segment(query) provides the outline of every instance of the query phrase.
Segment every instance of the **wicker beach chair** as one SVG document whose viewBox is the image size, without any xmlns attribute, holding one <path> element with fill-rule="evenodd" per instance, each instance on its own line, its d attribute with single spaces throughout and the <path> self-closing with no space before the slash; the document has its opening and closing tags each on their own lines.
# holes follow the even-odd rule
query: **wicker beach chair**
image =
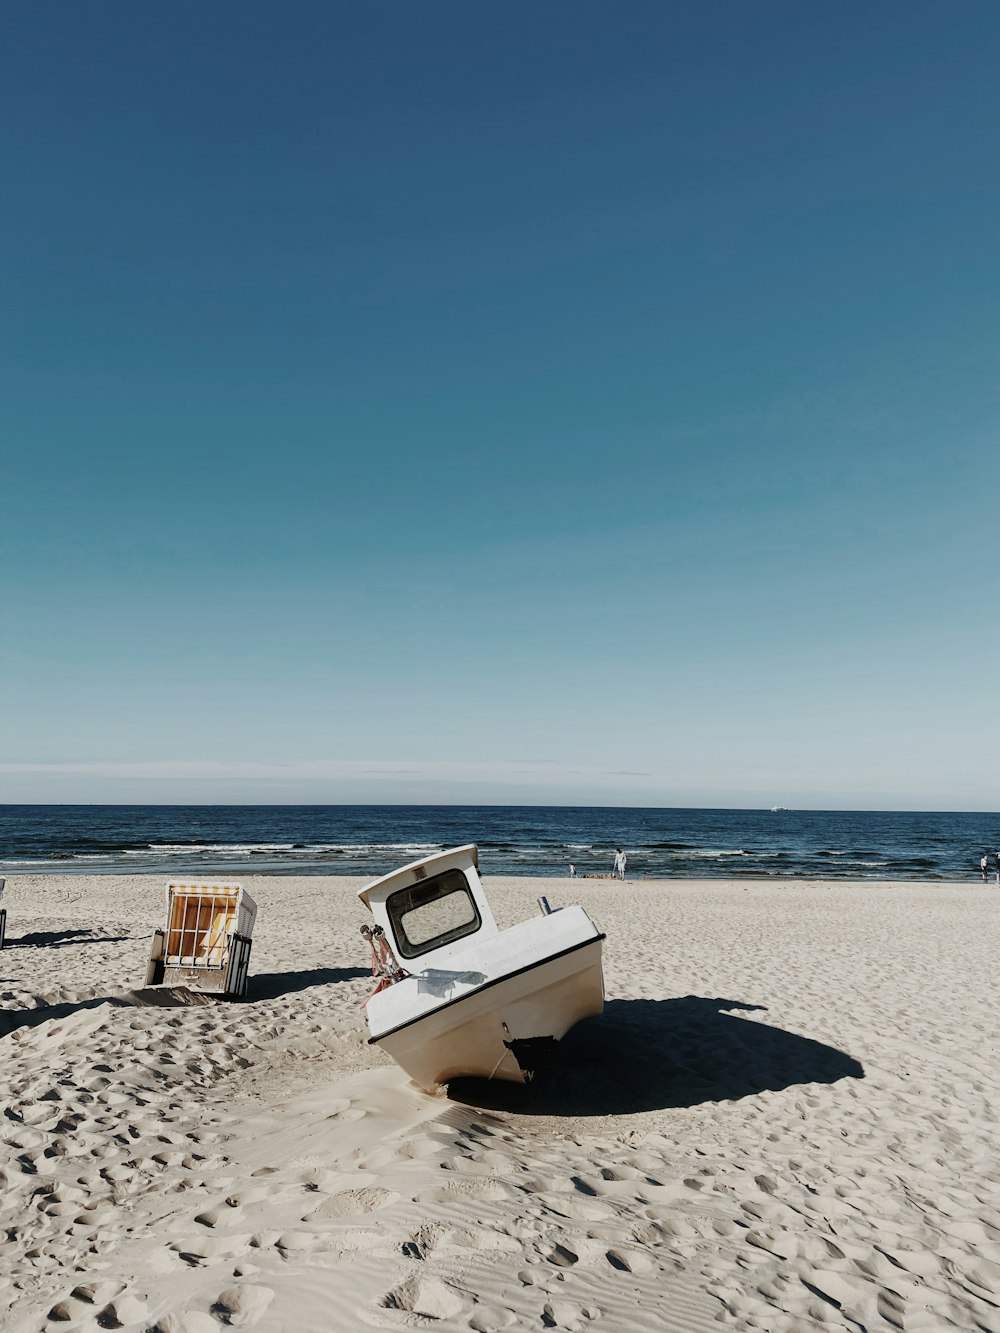
<svg viewBox="0 0 1000 1333">
<path fill-rule="evenodd" d="M 257 909 L 255 902 L 239 884 L 170 883 L 166 887 L 166 925 L 154 932 L 146 975 L 146 985 L 183 985 L 191 989 L 233 998 L 243 997 L 246 991 L 253 930 Z"/>
</svg>

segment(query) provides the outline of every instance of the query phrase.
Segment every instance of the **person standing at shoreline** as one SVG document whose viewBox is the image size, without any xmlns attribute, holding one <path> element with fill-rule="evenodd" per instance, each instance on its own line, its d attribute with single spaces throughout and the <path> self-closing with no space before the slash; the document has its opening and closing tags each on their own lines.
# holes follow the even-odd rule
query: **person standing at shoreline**
<svg viewBox="0 0 1000 1333">
<path fill-rule="evenodd" d="M 619 860 L 619 877 L 624 883 L 626 869 L 627 855 L 625 851 L 621 849 Z"/>
<path fill-rule="evenodd" d="M 988 883 L 988 858 L 985 853 L 980 860 L 980 868 L 983 882 Z"/>
</svg>

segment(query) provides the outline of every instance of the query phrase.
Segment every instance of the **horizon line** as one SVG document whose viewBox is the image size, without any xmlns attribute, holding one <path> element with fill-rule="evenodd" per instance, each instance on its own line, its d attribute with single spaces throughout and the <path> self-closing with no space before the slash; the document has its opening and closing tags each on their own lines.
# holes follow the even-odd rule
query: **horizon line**
<svg viewBox="0 0 1000 1333">
<path fill-rule="evenodd" d="M 1000 816 L 1000 810 L 985 807 L 979 808 L 948 809 L 939 807 L 869 807 L 803 805 L 795 807 L 759 805 L 686 805 L 644 804 L 632 805 L 580 802 L 520 802 L 503 800 L 488 802 L 436 801 L 337 801 L 319 802 L 297 801 L 106 801 L 22 801 L 0 800 L 0 808 L 175 808 L 263 809 L 270 808 L 328 809 L 357 809 L 366 808 L 389 809 L 449 808 L 454 809 L 567 809 L 679 811 L 720 811 L 788 814 L 807 813 L 867 814 L 979 814 Z"/>
</svg>

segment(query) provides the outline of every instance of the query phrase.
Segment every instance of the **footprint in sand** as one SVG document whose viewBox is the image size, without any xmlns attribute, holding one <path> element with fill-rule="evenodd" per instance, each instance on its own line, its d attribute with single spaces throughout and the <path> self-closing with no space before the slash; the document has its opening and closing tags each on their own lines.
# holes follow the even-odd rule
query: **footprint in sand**
<svg viewBox="0 0 1000 1333">
<path fill-rule="evenodd" d="M 104 1328 L 118 1328 L 144 1321 L 148 1312 L 146 1303 L 128 1291 L 124 1283 L 105 1282 L 86 1284 L 76 1287 L 68 1298 L 58 1302 L 49 1310 L 48 1319 L 54 1322 L 78 1322 L 82 1319 L 96 1318 L 97 1325 Z M 95 1316 L 92 1312 L 99 1306 L 103 1307 Z"/>
<path fill-rule="evenodd" d="M 361 1215 L 375 1211 L 397 1201 L 400 1196 L 392 1191 L 382 1188 L 363 1187 L 359 1189 L 346 1189 L 330 1196 L 303 1220 L 316 1221 Z"/>
<path fill-rule="evenodd" d="M 461 1177 L 442 1189 L 425 1191 L 416 1198 L 416 1203 L 443 1203 L 451 1205 L 464 1202 L 475 1203 L 482 1201 L 504 1201 L 516 1196 L 517 1191 L 499 1181 L 482 1177 Z"/>
<path fill-rule="evenodd" d="M 595 1307 L 582 1307 L 565 1300 L 553 1300 L 545 1304 L 542 1311 L 542 1323 L 544 1327 L 566 1330 L 570 1333 L 577 1333 L 586 1327 L 589 1322 L 599 1318 L 601 1311 Z"/>
<path fill-rule="evenodd" d="M 632 1167 L 623 1166 L 618 1166 L 600 1167 L 599 1174 L 603 1180 L 611 1182 L 617 1182 L 633 1180 L 637 1178 L 640 1173 Z"/>
<path fill-rule="evenodd" d="M 441 1150 L 440 1145 L 425 1138 L 381 1148 L 357 1150 L 349 1155 L 358 1163 L 361 1169 L 378 1171 L 394 1164 L 409 1161 L 418 1161 L 431 1158 L 440 1154 Z"/>
<path fill-rule="evenodd" d="M 175 1312 L 162 1315 L 151 1327 L 148 1333 L 219 1333 L 219 1323 L 212 1315 L 198 1311 Z"/>
<path fill-rule="evenodd" d="M 546 1262 L 558 1268 L 569 1268 L 574 1266 L 579 1262 L 580 1256 L 575 1249 L 561 1243 L 557 1243 L 542 1256 Z"/>
<path fill-rule="evenodd" d="M 606 1253 L 605 1257 L 612 1268 L 618 1271 L 639 1274 L 647 1273 L 654 1270 L 657 1266 L 645 1251 L 637 1249 L 627 1249 L 623 1247 L 609 1249 Z"/>
<path fill-rule="evenodd" d="M 484 1250 L 508 1253 L 520 1253 L 522 1249 L 521 1243 L 508 1235 L 490 1228 L 481 1226 L 475 1229 L 456 1228 L 432 1222 L 420 1227 L 416 1232 L 402 1243 L 402 1252 L 406 1257 L 422 1259 L 431 1253 L 441 1250 Z"/>
<path fill-rule="evenodd" d="M 521 1188 L 533 1194 L 551 1194 L 564 1192 L 566 1185 L 565 1177 L 555 1175 L 528 1175 L 519 1178 L 518 1183 Z M 495 1167 L 492 1172 L 496 1174 Z"/>
<path fill-rule="evenodd" d="M 454 1319 L 468 1308 L 467 1299 L 457 1289 L 438 1279 L 418 1277 L 408 1280 L 388 1293 L 379 1304 L 383 1309 L 400 1311 L 430 1319 Z"/>
<path fill-rule="evenodd" d="M 259 1321 L 273 1300 L 275 1292 L 268 1287 L 247 1284 L 225 1290 L 218 1295 L 211 1309 L 223 1323 L 236 1327 L 250 1327 Z"/>
<path fill-rule="evenodd" d="M 518 1315 L 511 1309 L 482 1305 L 478 1305 L 469 1320 L 469 1328 L 476 1333 L 491 1333 L 496 1330 L 508 1327 L 516 1321 Z"/>
<path fill-rule="evenodd" d="M 213 1229 L 221 1225 L 234 1224 L 244 1216 L 243 1211 L 237 1206 L 224 1206 L 209 1209 L 196 1215 L 193 1220 L 196 1224 Z"/>
<path fill-rule="evenodd" d="M 246 1253 L 247 1249 L 253 1245 L 255 1238 L 245 1234 L 214 1237 L 207 1235 L 193 1236 L 171 1243 L 169 1249 L 175 1253 L 183 1263 L 192 1268 L 206 1266 L 221 1259 L 236 1258 Z"/>
<path fill-rule="evenodd" d="M 616 1215 L 612 1208 L 601 1203 L 587 1201 L 559 1194 L 540 1194 L 538 1197 L 550 1214 L 576 1221 L 596 1222 L 611 1219 Z"/>
</svg>

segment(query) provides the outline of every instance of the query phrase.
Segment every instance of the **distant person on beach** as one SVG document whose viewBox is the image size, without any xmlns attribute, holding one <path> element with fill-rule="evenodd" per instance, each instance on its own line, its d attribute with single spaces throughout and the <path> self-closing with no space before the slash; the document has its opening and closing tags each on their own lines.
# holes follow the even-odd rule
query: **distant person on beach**
<svg viewBox="0 0 1000 1333">
<path fill-rule="evenodd" d="M 576 877 L 576 869 L 574 863 L 569 863 L 569 877 Z"/>
<path fill-rule="evenodd" d="M 982 877 L 984 883 L 988 882 L 988 860 L 987 855 L 984 854 L 981 858 L 980 862 L 980 866 Z"/>
<path fill-rule="evenodd" d="M 617 847 L 616 851 L 612 876 L 621 880 L 625 879 L 626 854 L 623 849 Z"/>
</svg>

